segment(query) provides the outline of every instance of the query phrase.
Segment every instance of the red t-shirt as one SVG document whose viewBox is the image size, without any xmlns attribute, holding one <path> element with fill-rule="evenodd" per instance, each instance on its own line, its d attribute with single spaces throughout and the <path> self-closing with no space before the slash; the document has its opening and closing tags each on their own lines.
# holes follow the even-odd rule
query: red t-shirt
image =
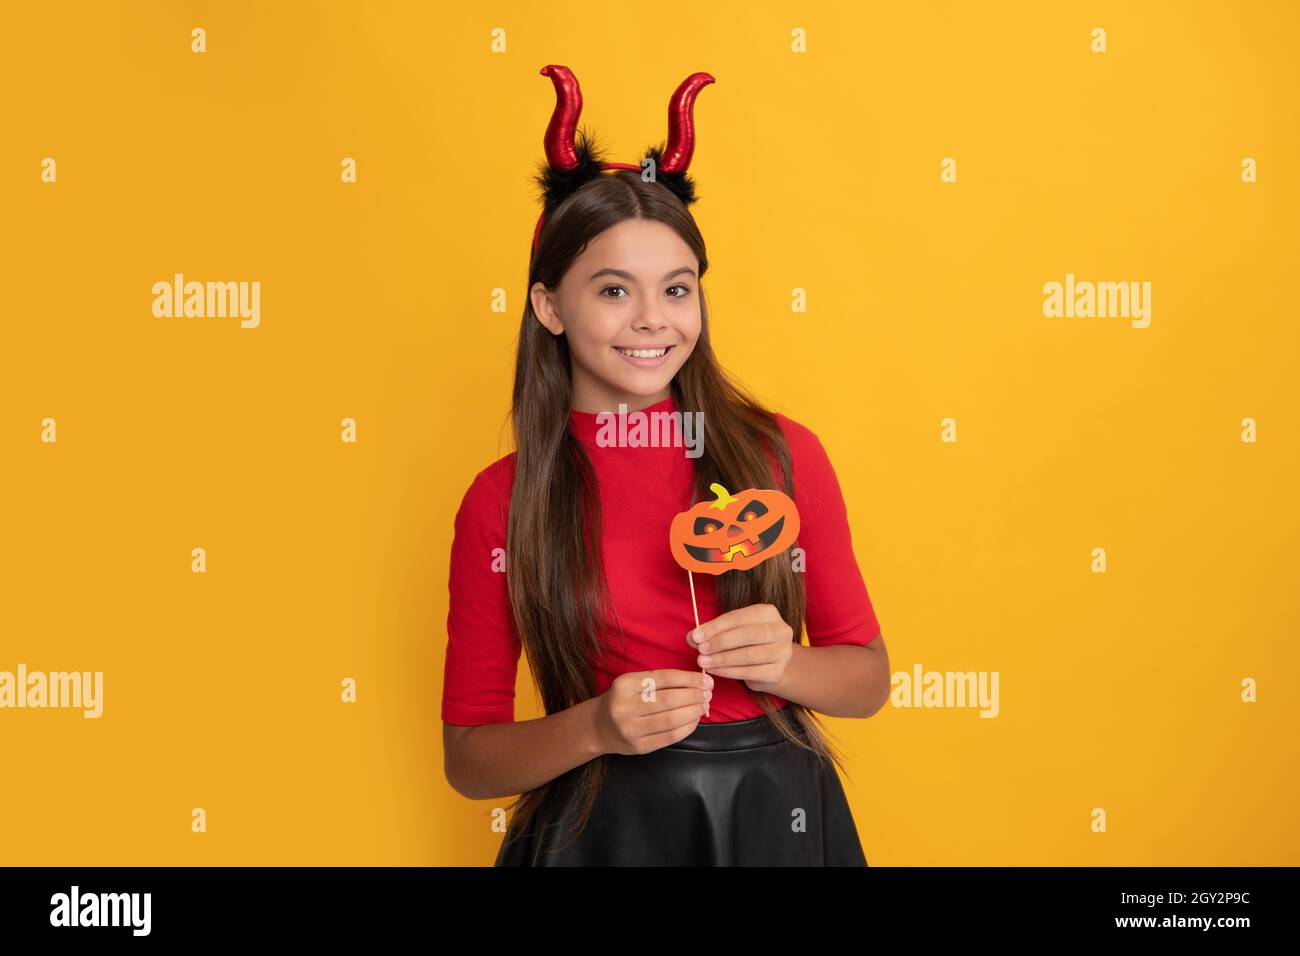
<svg viewBox="0 0 1300 956">
<path fill-rule="evenodd" d="M 667 542 L 672 517 L 691 506 L 694 461 L 680 446 L 624 447 L 599 445 L 597 414 L 571 411 L 571 427 L 592 460 L 600 491 L 604 569 L 619 624 L 602 633 L 606 668 L 597 667 L 597 693 L 604 693 L 618 674 L 665 668 L 697 670 L 696 655 L 685 636 L 695 625 L 687 572 L 674 561 Z M 517 666 L 523 648 L 514 631 L 504 574 L 507 516 L 516 461 L 512 452 L 476 475 L 456 514 L 450 563 L 448 633 L 441 715 L 444 723 L 472 725 L 513 721 Z M 796 545 L 805 552 L 806 630 L 809 645 L 869 644 L 881 631 L 853 552 L 844 501 L 830 460 L 815 433 L 779 413 L 775 414 L 791 450 L 796 505 L 802 522 Z M 716 676 L 707 723 L 739 721 L 763 715 L 757 699 L 741 680 Z M 693 575 L 701 623 L 717 616 L 714 575 Z M 677 410 L 672 396 L 643 410 L 648 413 Z M 768 560 L 788 560 L 789 552 Z"/>
</svg>

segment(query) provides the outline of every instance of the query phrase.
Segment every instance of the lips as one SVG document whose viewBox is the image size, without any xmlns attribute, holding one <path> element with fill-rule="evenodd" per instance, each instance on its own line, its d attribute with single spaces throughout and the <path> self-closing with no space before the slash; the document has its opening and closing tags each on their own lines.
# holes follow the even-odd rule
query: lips
<svg viewBox="0 0 1300 956">
<path fill-rule="evenodd" d="M 667 354 L 675 346 L 671 345 L 659 345 L 657 346 L 645 346 L 631 347 L 613 346 L 614 350 L 630 357 L 649 359 L 660 358 Z"/>
<path fill-rule="evenodd" d="M 635 348 L 611 347 L 623 362 L 632 367 L 643 370 L 652 370 L 662 368 L 668 363 L 675 345 L 660 345 L 651 347 L 641 346 Z"/>
<path fill-rule="evenodd" d="M 725 551 L 718 548 L 706 548 L 683 544 L 689 554 L 698 560 L 706 562 L 730 562 L 739 554 L 746 556 L 756 554 L 766 549 L 779 537 L 786 518 L 782 517 L 756 538 L 744 539 L 732 545 Z"/>
</svg>

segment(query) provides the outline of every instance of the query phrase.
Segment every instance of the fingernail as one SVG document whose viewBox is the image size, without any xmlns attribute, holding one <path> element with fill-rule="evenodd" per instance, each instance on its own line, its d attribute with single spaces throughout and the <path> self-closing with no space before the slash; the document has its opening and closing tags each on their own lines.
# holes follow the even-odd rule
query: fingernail
<svg viewBox="0 0 1300 956">
<path fill-rule="evenodd" d="M 690 639 L 694 642 L 698 643 L 703 640 L 703 635 L 701 630 L 697 629 L 690 633 Z"/>
<path fill-rule="evenodd" d="M 712 662 L 712 657 L 710 656 L 704 655 L 699 658 L 699 663 L 701 667 L 706 667 L 711 666 Z"/>
<path fill-rule="evenodd" d="M 705 674 L 704 679 L 704 686 L 707 688 L 712 688 L 714 685 L 714 679 L 711 675 Z"/>
</svg>

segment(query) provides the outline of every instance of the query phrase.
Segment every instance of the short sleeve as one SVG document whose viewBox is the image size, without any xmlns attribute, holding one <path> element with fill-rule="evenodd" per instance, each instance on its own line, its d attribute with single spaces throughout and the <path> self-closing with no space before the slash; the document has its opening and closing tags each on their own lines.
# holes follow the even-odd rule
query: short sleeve
<svg viewBox="0 0 1300 956">
<path fill-rule="evenodd" d="M 505 503 L 492 467 L 478 474 L 464 496 L 455 519 L 449 571 L 449 606 L 441 717 L 444 722 L 461 726 L 513 722 L 516 675 L 521 649 L 510 612 L 505 570 Z"/>
<path fill-rule="evenodd" d="M 869 645 L 882 631 L 854 553 L 846 506 L 837 477 L 830 460 L 818 437 L 804 426 L 780 416 L 790 446 L 794 477 L 794 500 L 800 516 L 800 533 L 795 545 L 803 550 L 806 597 L 805 625 L 810 646 L 840 644 Z"/>
</svg>

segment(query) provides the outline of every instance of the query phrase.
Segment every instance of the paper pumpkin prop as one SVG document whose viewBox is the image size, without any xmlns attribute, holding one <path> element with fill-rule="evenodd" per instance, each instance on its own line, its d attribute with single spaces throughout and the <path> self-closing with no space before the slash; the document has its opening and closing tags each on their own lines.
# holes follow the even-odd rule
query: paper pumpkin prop
<svg viewBox="0 0 1300 956">
<path fill-rule="evenodd" d="M 777 490 L 747 489 L 733 496 L 720 484 L 713 482 L 710 486 L 716 497 L 713 501 L 701 502 L 675 517 L 670 528 L 670 548 L 677 563 L 687 571 L 717 575 L 734 570 L 747 570 L 767 559 L 786 550 L 795 540 L 800 530 L 799 514 L 793 500 Z"/>
</svg>

